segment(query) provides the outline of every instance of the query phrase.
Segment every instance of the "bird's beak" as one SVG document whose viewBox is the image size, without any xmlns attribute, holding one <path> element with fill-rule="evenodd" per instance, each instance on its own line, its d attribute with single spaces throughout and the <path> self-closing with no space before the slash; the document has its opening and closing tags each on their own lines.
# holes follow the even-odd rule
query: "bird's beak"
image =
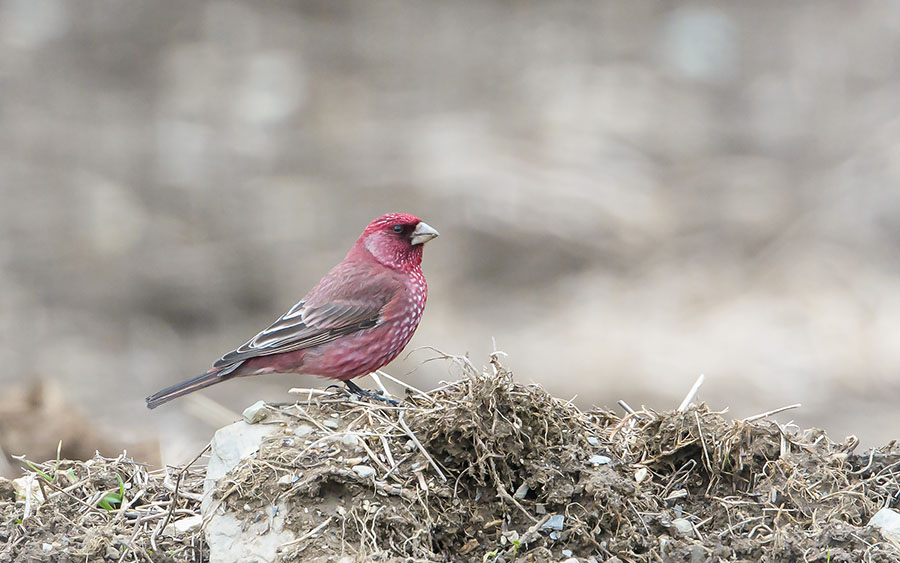
<svg viewBox="0 0 900 563">
<path fill-rule="evenodd" d="M 419 222 L 412 234 L 411 239 L 411 244 L 414 245 L 424 244 L 434 238 L 439 237 L 439 232 L 424 222 Z"/>
</svg>

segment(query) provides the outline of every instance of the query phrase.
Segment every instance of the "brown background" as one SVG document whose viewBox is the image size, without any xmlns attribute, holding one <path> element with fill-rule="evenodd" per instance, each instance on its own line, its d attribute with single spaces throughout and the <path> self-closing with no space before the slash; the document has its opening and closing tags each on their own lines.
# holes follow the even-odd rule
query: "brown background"
<svg viewBox="0 0 900 563">
<path fill-rule="evenodd" d="M 234 382 L 148 413 L 143 396 L 198 372 L 281 314 L 342 256 L 369 219 L 391 210 L 416 213 L 442 232 L 424 256 L 431 301 L 410 350 L 428 345 L 484 363 L 495 339 L 517 376 L 588 405 L 614 406 L 617 399 L 661 409 L 676 406 L 700 372 L 708 377 L 700 397 L 738 418 L 798 401 L 805 406 L 779 418 L 826 428 L 836 439 L 853 432 L 868 446 L 900 436 L 900 284 L 900 4 L 828 2 L 276 2 L 2 0 L 0 15 L 0 393 L 37 378 L 50 380 L 100 429 L 125 443 L 161 435 L 166 461 L 189 459 L 222 419 L 204 397 L 237 411 L 259 398 L 285 400 L 288 386 L 325 386 L 313 378 L 278 376 Z M 388 369 L 422 388 L 457 375 L 445 362 L 421 363 L 435 354 L 421 349 Z M 28 412 L 0 414 L 0 423 L 11 426 Z"/>
</svg>

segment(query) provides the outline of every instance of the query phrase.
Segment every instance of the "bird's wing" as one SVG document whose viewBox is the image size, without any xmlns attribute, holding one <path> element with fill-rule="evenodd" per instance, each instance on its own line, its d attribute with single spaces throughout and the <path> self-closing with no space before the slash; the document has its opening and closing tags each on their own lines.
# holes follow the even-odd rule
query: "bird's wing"
<svg viewBox="0 0 900 563">
<path fill-rule="evenodd" d="M 238 348 L 226 354 L 213 365 L 217 368 L 229 366 L 254 357 L 276 354 L 304 349 L 331 341 L 341 336 L 376 326 L 384 304 L 375 304 L 336 300 L 313 306 L 303 301 L 299 302 L 273 324 L 259 333 L 253 338 Z"/>
</svg>

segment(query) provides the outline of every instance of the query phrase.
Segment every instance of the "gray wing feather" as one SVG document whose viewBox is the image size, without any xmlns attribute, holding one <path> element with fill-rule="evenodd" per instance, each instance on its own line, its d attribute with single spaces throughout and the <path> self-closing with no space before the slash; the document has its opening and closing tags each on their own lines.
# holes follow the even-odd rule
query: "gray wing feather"
<svg viewBox="0 0 900 563">
<path fill-rule="evenodd" d="M 375 326 L 379 319 L 382 307 L 345 302 L 333 302 L 314 307 L 307 306 L 303 301 L 292 308 L 274 323 L 237 349 L 226 354 L 215 363 L 214 367 L 223 367 L 255 357 L 278 354 L 307 348 L 328 342 L 344 335 Z"/>
</svg>

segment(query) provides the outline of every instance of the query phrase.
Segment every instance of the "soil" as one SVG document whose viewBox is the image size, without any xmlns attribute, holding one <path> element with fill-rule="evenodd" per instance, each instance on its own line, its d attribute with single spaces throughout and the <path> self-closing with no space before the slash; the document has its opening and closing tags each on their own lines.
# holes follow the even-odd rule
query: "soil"
<svg viewBox="0 0 900 563">
<path fill-rule="evenodd" d="M 519 385 L 495 358 L 483 373 L 459 358 L 465 377 L 425 395 L 409 394 L 400 407 L 331 396 L 276 408 L 279 431 L 219 482 L 213 499 L 238 517 L 254 522 L 279 502 L 288 507 L 287 525 L 302 539 L 281 549 L 283 561 L 562 561 L 773 561 L 823 562 L 900 560 L 900 548 L 865 524 L 880 508 L 897 506 L 900 449 L 894 443 L 862 454 L 854 453 L 855 439 L 833 442 L 820 430 L 802 430 L 764 418 L 739 422 L 701 405 L 663 413 L 645 409 L 621 417 L 604 409 L 585 412 L 533 385 Z M 89 462 L 52 461 L 36 466 L 47 475 L 33 477 L 48 501 L 28 503 L 5 482 L 0 482 L 0 561 L 207 561 L 207 549 L 199 529 L 165 535 L 163 526 L 198 514 L 202 472 L 194 468 L 151 472 L 132 460 L 97 458 Z M 99 497 L 124 490 L 125 501 L 111 510 L 97 506 Z"/>
</svg>

